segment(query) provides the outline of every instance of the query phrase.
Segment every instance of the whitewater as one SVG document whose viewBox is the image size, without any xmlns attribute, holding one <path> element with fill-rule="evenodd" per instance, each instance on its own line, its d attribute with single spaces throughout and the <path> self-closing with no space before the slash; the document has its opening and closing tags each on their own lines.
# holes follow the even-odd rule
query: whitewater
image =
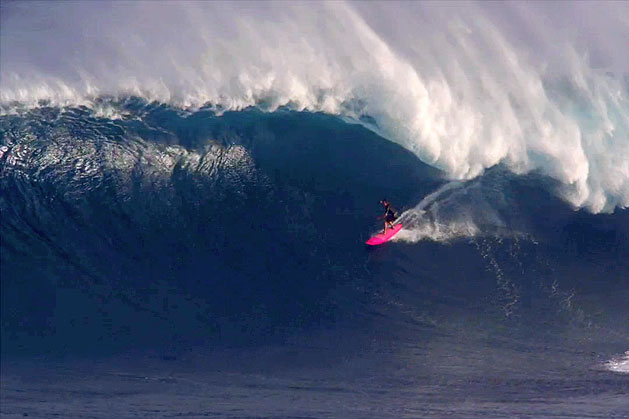
<svg viewBox="0 0 629 419">
<path fill-rule="evenodd" d="M 206 4 L 200 2 L 173 4 L 61 2 L 30 7 L 24 2 L 3 5 L 1 71 L 3 112 L 45 104 L 96 106 L 96 99 L 132 95 L 189 109 L 209 105 L 224 111 L 257 106 L 270 112 L 281 107 L 346 116 L 365 125 L 416 154 L 423 161 L 445 171 L 450 178 L 460 180 L 474 178 L 500 162 L 519 174 L 538 171 L 561 182 L 557 192 L 572 205 L 598 213 L 629 206 L 629 109 L 626 43 L 629 38 L 629 7 L 623 2 L 594 3 L 580 2 L 567 8 L 550 3 L 425 3 L 409 4 L 324 2 L 290 4 L 280 3 Z"/>
<path fill-rule="evenodd" d="M 0 6 L 0 417 L 376 417 L 563 417 L 624 418 L 629 416 L 629 107 L 629 2 L 405 2 L 1 1 Z M 389 243 L 371 248 L 364 241 L 382 228 L 380 200 L 386 197 L 399 212 L 403 228 Z"/>
</svg>

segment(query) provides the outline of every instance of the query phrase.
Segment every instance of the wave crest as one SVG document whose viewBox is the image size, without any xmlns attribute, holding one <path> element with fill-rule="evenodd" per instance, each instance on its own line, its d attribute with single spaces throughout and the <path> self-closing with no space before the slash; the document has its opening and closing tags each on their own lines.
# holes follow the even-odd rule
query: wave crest
<svg viewBox="0 0 629 419">
<path fill-rule="evenodd" d="M 343 4 L 247 4 L 173 3 L 148 4 L 68 3 L 63 2 L 32 10 L 21 4 L 5 4 L 2 23 L 2 106 L 5 112 L 19 104 L 29 107 L 39 103 L 92 106 L 103 96 L 123 97 L 131 95 L 186 108 L 209 104 L 234 111 L 255 105 L 271 111 L 280 107 L 342 115 L 358 121 L 374 121 L 365 125 L 409 150 L 428 163 L 445 171 L 451 179 L 472 179 L 498 163 L 517 173 L 538 171 L 561 182 L 558 193 L 576 207 L 585 207 L 594 212 L 608 212 L 629 206 L 629 135 L 628 62 L 624 53 L 606 47 L 612 41 L 629 37 L 629 27 L 623 19 L 629 6 L 621 3 L 600 5 L 578 4 L 560 12 L 552 5 L 485 5 Z M 575 23 L 582 14 L 589 23 Z M 546 25 L 559 19 L 564 25 Z"/>
</svg>

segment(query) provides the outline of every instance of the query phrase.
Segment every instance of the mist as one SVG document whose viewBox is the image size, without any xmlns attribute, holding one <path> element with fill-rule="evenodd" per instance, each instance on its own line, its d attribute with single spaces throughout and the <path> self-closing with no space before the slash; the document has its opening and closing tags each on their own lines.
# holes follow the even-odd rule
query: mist
<svg viewBox="0 0 629 419">
<path fill-rule="evenodd" d="M 557 193 L 575 207 L 602 213 L 629 206 L 629 15 L 629 6 L 626 2 L 427 3 L 193 2 L 63 2 L 3 2 L 1 7 L 0 60 L 0 105 L 4 114 L 39 105 L 92 106 L 98 100 L 136 96 L 189 109 L 210 104 L 224 110 L 240 110 L 254 105 L 270 112 L 280 107 L 338 115 L 364 122 L 368 128 L 412 151 L 423 161 L 444 171 L 451 180 L 475 179 L 487 169 L 501 163 L 515 173 L 539 172 L 560 182 Z"/>
</svg>

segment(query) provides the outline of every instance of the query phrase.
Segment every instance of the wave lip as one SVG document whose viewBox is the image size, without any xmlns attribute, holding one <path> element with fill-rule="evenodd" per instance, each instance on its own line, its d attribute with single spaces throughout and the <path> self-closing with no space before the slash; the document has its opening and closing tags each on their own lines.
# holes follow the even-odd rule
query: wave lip
<svg viewBox="0 0 629 419">
<path fill-rule="evenodd" d="M 560 182 L 559 194 L 572 205 L 598 213 L 629 207 L 629 99 L 627 95 L 629 63 L 621 50 L 608 47 L 628 37 L 626 4 L 574 5 L 558 11 L 553 5 L 539 4 L 490 6 L 472 3 L 445 7 L 434 4 L 361 4 L 355 3 L 297 4 L 253 3 L 246 6 L 209 3 L 172 3 L 110 7 L 107 2 L 59 3 L 33 10 L 15 3 L 3 4 L 0 112 L 8 112 L 20 103 L 35 107 L 41 102 L 62 105 L 89 105 L 101 96 L 134 96 L 187 108 L 213 104 L 233 111 L 255 106 L 271 111 L 281 107 L 340 115 L 361 121 L 373 119 L 377 133 L 409 150 L 425 162 L 446 172 L 451 179 L 468 180 L 481 175 L 486 169 L 502 164 L 515 173 L 540 172 Z"/>
</svg>

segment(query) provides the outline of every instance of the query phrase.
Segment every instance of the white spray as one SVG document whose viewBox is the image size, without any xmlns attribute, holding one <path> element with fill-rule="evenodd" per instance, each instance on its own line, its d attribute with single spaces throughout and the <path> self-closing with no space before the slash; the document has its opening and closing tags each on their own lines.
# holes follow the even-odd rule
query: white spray
<svg viewBox="0 0 629 419">
<path fill-rule="evenodd" d="M 422 160 L 445 171 L 452 180 L 472 179 L 500 162 L 516 173 L 538 171 L 563 183 L 560 194 L 573 205 L 598 212 L 629 206 L 629 85 L 629 3 L 450 3 L 321 3 L 123 2 L 3 2 L 1 7 L 0 104 L 5 112 L 20 106 L 36 106 L 41 102 L 64 105 L 92 104 L 96 97 L 134 95 L 183 107 L 193 107 L 211 103 L 231 110 L 257 105 L 269 110 L 285 105 L 298 110 L 321 111 L 353 118 L 369 115 L 377 122 L 377 132 L 415 153 Z"/>
</svg>

